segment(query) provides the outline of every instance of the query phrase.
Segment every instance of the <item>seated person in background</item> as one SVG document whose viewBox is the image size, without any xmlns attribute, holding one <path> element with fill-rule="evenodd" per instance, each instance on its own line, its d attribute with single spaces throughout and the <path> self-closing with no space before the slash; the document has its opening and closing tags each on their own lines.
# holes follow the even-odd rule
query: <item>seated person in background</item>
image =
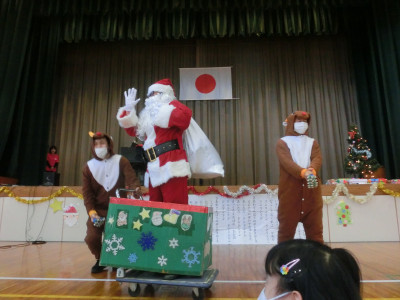
<svg viewBox="0 0 400 300">
<path fill-rule="evenodd" d="M 276 245 L 268 252 L 265 264 L 265 268 L 267 276 L 264 288 L 257 299 L 269 299 L 320 300 L 324 299 L 341 300 L 361 300 L 360 288 L 361 276 L 360 269 L 356 260 L 351 253 L 342 248 L 337 248 L 333 249 L 328 246 L 312 240 L 289 240 Z"/>
</svg>

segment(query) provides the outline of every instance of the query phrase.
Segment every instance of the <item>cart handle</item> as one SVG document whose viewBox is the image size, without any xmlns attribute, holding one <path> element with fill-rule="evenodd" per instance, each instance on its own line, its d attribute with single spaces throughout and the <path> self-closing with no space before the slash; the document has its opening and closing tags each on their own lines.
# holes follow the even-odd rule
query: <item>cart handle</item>
<svg viewBox="0 0 400 300">
<path fill-rule="evenodd" d="M 120 188 L 116 190 L 116 197 L 119 198 L 120 198 L 120 191 L 124 191 L 128 192 L 127 194 L 127 198 L 130 199 L 138 199 L 143 200 L 143 197 L 137 193 L 135 189 L 130 189 Z M 137 197 L 138 198 L 133 198 L 133 196 Z M 130 192 L 133 194 L 128 194 Z"/>
</svg>

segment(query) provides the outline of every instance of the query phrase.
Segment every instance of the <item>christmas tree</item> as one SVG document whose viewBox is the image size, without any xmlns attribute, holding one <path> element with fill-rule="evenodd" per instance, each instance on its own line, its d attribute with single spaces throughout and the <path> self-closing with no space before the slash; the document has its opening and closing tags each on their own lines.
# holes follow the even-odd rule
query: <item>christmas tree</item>
<svg viewBox="0 0 400 300">
<path fill-rule="evenodd" d="M 349 146 L 347 150 L 348 154 L 345 160 L 345 172 L 352 175 L 357 178 L 373 178 L 374 176 L 373 172 L 380 168 L 381 166 L 376 159 L 372 157 L 371 151 L 367 144 L 367 140 L 363 139 L 356 125 L 350 125 L 348 133 L 348 139 Z"/>
</svg>

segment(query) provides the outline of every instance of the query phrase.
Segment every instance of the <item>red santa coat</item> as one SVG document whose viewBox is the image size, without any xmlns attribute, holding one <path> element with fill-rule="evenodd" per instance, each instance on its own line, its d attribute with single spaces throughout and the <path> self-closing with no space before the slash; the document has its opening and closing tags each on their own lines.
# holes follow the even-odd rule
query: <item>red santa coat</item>
<svg viewBox="0 0 400 300">
<path fill-rule="evenodd" d="M 278 209 L 279 230 L 278 233 L 278 242 L 288 240 L 294 237 L 298 221 L 303 223 L 307 239 L 323 242 L 322 210 L 323 206 L 321 187 L 321 182 L 318 177 L 318 188 L 307 189 L 307 181 L 301 175 L 303 168 L 313 168 L 317 174 L 322 164 L 322 158 L 318 142 L 307 137 L 306 138 L 310 139 L 309 162 L 309 166 L 301 166 L 296 163 L 289 147 L 285 140 L 281 139 L 277 142 L 276 149 L 280 167 L 280 173 L 278 191 L 279 204 Z M 287 118 L 286 137 L 295 137 L 300 135 L 294 129 L 294 123 L 297 118 L 302 118 L 310 122 L 310 114 L 302 112 L 295 112 Z M 308 135 L 308 131 L 304 134 Z"/>
<path fill-rule="evenodd" d="M 147 168 L 147 173 L 150 178 L 151 185 L 155 187 L 167 182 L 170 179 L 174 177 L 190 177 L 191 173 L 189 164 L 186 153 L 184 149 L 182 139 L 183 133 L 189 126 L 192 115 L 192 111 L 186 106 L 175 99 L 161 107 L 153 121 L 154 126 L 150 133 L 147 131 L 143 149 L 147 150 L 153 147 L 172 140 L 177 140 L 179 145 L 179 149 L 173 150 L 160 155 L 156 160 L 148 163 Z M 140 120 L 136 115 L 135 111 L 128 112 L 120 107 L 117 118 L 121 127 L 123 127 L 130 136 L 137 136 L 137 127 Z M 149 186 L 146 180 L 144 185 Z"/>
</svg>

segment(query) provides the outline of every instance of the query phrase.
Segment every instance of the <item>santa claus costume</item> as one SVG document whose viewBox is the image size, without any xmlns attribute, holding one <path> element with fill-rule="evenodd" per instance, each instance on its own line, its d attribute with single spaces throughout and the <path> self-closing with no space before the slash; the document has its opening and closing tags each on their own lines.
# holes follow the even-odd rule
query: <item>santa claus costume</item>
<svg viewBox="0 0 400 300">
<path fill-rule="evenodd" d="M 191 176 L 191 172 L 186 152 L 184 149 L 182 138 L 184 131 L 189 127 L 192 115 L 192 111 L 176 99 L 172 84 L 169 79 L 163 79 L 151 85 L 148 89 L 147 98 L 145 101 L 145 107 L 137 117 L 136 105 L 139 100 L 135 100 L 136 94 L 136 89 L 131 89 L 125 92 L 126 106 L 119 109 L 117 117 L 120 126 L 125 129 L 130 136 L 136 136 L 144 142 L 143 148 L 145 152 L 145 156 L 148 162 L 145 177 L 145 186 L 149 188 L 150 201 L 155 201 L 175 203 L 188 204 L 187 178 Z"/>
<path fill-rule="evenodd" d="M 312 138 L 308 137 L 308 126 L 310 122 L 310 114 L 302 111 L 297 111 L 287 117 L 284 123 L 286 130 L 285 136 L 278 141 L 276 146 L 276 150 L 279 161 L 280 171 L 278 191 L 279 204 L 278 209 L 279 230 L 278 231 L 278 243 L 286 240 L 293 239 L 298 222 L 303 223 L 307 239 L 314 240 L 323 243 L 322 209 L 323 205 L 321 190 L 321 181 L 317 176 L 318 186 L 309 189 L 307 182 L 307 174 L 311 174 L 316 175 L 322 164 L 322 158 L 318 142 Z M 296 122 L 297 119 L 302 122 Z"/>
</svg>

